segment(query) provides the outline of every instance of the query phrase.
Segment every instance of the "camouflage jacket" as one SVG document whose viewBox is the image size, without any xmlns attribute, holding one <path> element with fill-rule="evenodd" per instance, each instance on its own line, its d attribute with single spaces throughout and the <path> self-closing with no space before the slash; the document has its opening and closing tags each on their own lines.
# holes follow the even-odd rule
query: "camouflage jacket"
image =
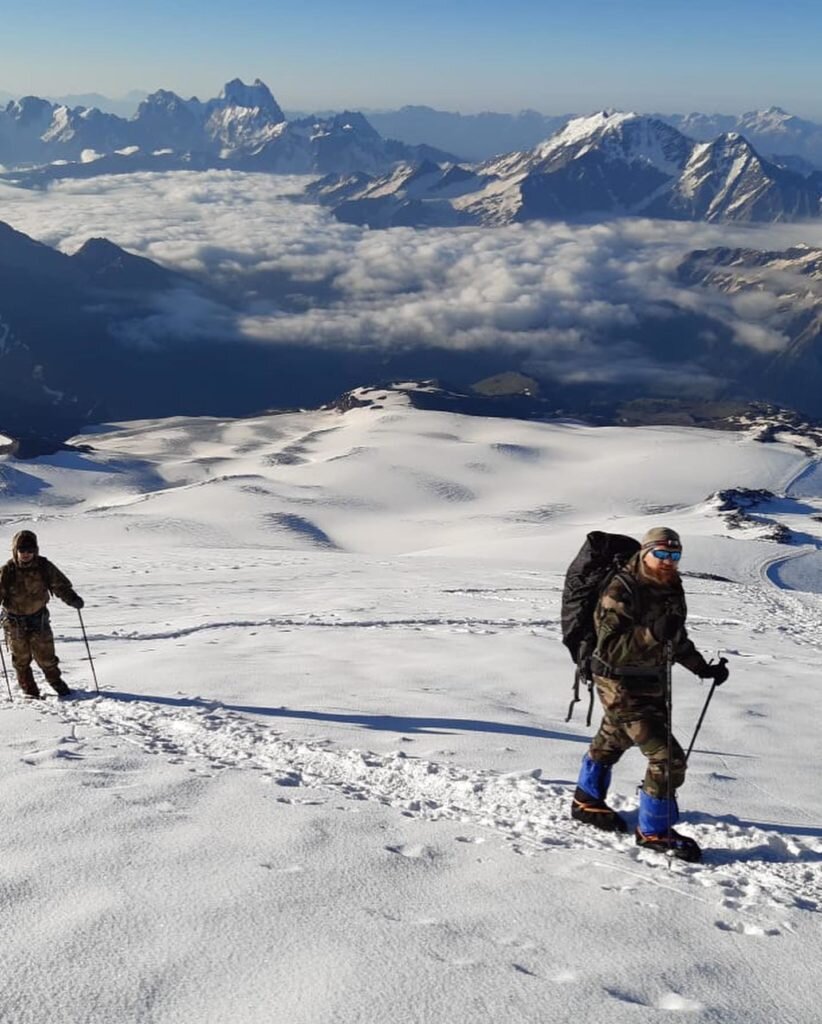
<svg viewBox="0 0 822 1024">
<path fill-rule="evenodd" d="M 665 668 L 666 645 L 656 640 L 649 629 L 656 619 L 668 613 L 682 617 L 683 625 L 673 642 L 673 659 L 699 676 L 707 667 L 707 663 L 688 636 L 686 627 L 687 607 L 679 575 L 669 584 L 660 584 L 647 574 L 637 554 L 608 583 L 599 598 L 594 616 L 597 638 L 597 646 L 592 667 L 596 675 L 607 677 L 642 676 L 659 676 Z"/>
<path fill-rule="evenodd" d="M 13 558 L 6 562 L 0 570 L 0 603 L 10 615 L 29 615 L 37 613 L 43 609 L 53 594 L 68 604 L 77 597 L 70 581 L 53 563 L 43 556 L 36 555 L 28 566 L 20 566 Z"/>
</svg>

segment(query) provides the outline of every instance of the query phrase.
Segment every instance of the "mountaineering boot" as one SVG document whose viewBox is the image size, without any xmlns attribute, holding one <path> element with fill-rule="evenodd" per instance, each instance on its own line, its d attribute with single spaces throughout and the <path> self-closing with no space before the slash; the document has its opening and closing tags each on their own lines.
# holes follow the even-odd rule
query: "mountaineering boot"
<svg viewBox="0 0 822 1024">
<path fill-rule="evenodd" d="M 645 834 L 637 827 L 635 834 L 635 841 L 638 846 L 654 850 L 688 862 L 700 862 L 702 854 L 701 849 L 694 839 L 683 835 L 672 828 L 657 834 Z"/>
<path fill-rule="evenodd" d="M 605 800 L 611 776 L 611 767 L 596 763 L 587 753 L 583 759 L 579 775 L 577 787 L 572 798 L 571 817 L 581 823 L 591 825 L 605 831 L 627 833 L 627 825 L 620 815 L 606 804 Z"/>
<path fill-rule="evenodd" d="M 63 680 L 58 669 L 55 671 L 46 672 L 46 678 L 52 688 L 59 697 L 67 697 L 73 692 Z"/>
<path fill-rule="evenodd" d="M 578 786 L 572 800 L 571 817 L 581 823 L 591 825 L 604 831 L 618 832 L 623 833 L 627 832 L 627 826 L 623 818 L 603 801 L 593 798 Z"/>
<path fill-rule="evenodd" d="M 41 695 L 33 676 L 33 672 L 30 666 L 25 669 L 17 672 L 18 683 L 25 697 L 32 699 L 41 699 Z"/>
<path fill-rule="evenodd" d="M 656 798 L 641 789 L 638 825 L 635 832 L 635 841 L 638 846 L 664 853 L 670 856 L 690 862 L 697 862 L 701 860 L 701 850 L 696 841 L 677 832 L 673 827 L 679 816 L 676 801 Z"/>
</svg>

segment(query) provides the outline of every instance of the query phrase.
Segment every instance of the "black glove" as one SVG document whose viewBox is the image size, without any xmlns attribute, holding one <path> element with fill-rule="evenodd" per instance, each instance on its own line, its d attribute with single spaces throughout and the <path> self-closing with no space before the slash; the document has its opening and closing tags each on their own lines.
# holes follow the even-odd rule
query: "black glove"
<svg viewBox="0 0 822 1024">
<path fill-rule="evenodd" d="M 661 643 L 674 640 L 680 631 L 684 624 L 684 620 L 680 615 L 668 613 L 657 618 L 649 627 L 654 639 Z"/>
<path fill-rule="evenodd" d="M 729 671 L 727 667 L 727 659 L 721 658 L 717 664 L 708 664 L 705 669 L 700 674 L 700 678 L 706 679 L 710 679 L 718 686 L 725 682 L 729 676 Z"/>
<path fill-rule="evenodd" d="M 84 607 L 84 600 L 80 596 L 75 593 L 73 593 L 67 600 L 66 602 L 69 606 L 79 610 Z"/>
</svg>

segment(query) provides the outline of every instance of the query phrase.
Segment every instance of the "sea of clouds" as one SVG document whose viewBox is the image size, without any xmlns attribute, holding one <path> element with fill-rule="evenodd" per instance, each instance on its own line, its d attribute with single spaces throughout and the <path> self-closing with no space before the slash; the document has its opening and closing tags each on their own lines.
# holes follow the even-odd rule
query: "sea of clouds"
<svg viewBox="0 0 822 1024">
<path fill-rule="evenodd" d="M 722 245 L 780 249 L 799 242 L 822 245 L 822 224 L 749 227 L 624 218 L 593 224 L 541 223 L 495 228 L 369 230 L 337 222 L 327 209 L 297 201 L 309 179 L 223 171 L 132 175 L 59 182 L 44 190 L 24 190 L 0 183 L 0 220 L 49 245 L 71 253 L 90 237 L 104 236 L 124 248 L 186 274 L 199 284 L 200 292 L 161 298 L 152 316 L 128 324 L 126 340 L 139 346 L 233 334 L 263 344 L 294 343 L 326 347 L 399 349 L 433 346 L 463 350 L 508 348 L 537 365 L 548 361 L 555 376 L 569 380 L 607 379 L 658 372 L 656 360 L 630 341 L 631 329 L 650 316 L 665 318 L 674 307 L 709 316 L 730 328 L 738 344 L 775 352 L 786 344 L 779 298 L 766 291 L 728 296 L 679 284 L 674 271 L 688 251 Z M 686 371 L 699 383 L 700 371 Z"/>
</svg>

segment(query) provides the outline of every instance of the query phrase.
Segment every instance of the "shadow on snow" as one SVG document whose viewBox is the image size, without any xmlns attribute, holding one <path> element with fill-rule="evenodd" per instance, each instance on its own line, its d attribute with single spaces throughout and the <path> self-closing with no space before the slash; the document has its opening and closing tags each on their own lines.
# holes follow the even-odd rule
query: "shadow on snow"
<svg viewBox="0 0 822 1024">
<path fill-rule="evenodd" d="M 99 695 L 118 701 L 137 701 L 173 707 L 188 707 L 230 711 L 242 714 L 356 725 L 372 730 L 433 735 L 445 735 L 463 731 L 525 736 L 546 739 L 590 743 L 590 736 L 571 733 L 566 733 L 510 723 L 454 718 L 441 718 L 349 713 L 337 713 L 280 707 L 229 704 L 200 698 L 150 696 L 126 692 L 106 690 Z"/>
</svg>

